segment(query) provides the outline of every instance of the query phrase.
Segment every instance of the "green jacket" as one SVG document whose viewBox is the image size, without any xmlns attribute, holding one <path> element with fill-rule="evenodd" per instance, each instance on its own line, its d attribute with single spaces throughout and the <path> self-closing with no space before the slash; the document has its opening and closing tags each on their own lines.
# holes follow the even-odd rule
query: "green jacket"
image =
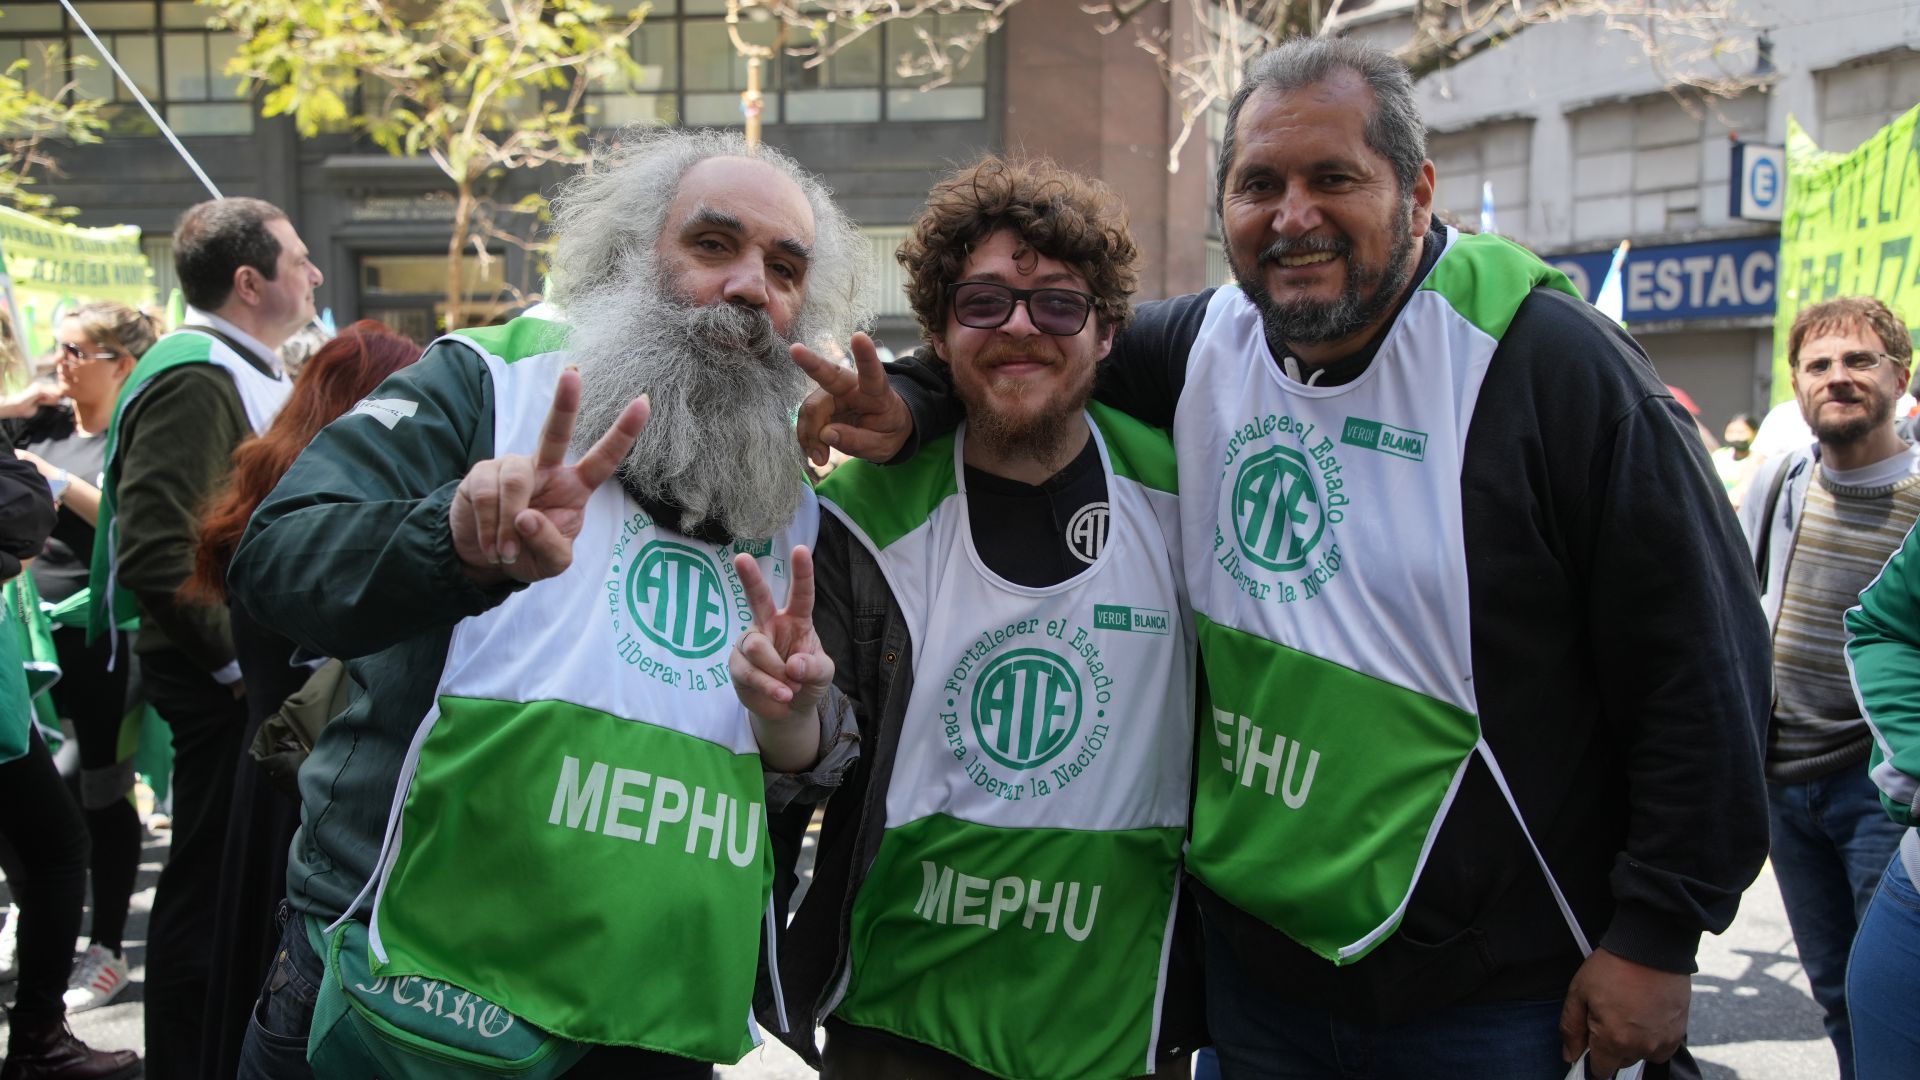
<svg viewBox="0 0 1920 1080">
<path fill-rule="evenodd" d="M 511 594 L 512 588 L 481 589 L 467 579 L 453 550 L 447 518 L 457 486 L 473 464 L 493 456 L 493 388 L 485 365 L 463 346 L 441 343 L 384 382 L 368 400 L 412 403 L 415 410 L 359 408 L 324 428 L 252 518 L 229 571 L 229 591 L 251 616 L 317 654 L 344 659 L 356 688 L 351 706 L 325 728 L 299 776 L 304 820 L 290 854 L 288 889 L 293 907 L 329 921 L 345 911 L 373 871 L 400 767 L 417 722 L 431 707 L 455 623 L 490 609 Z"/>
<path fill-rule="evenodd" d="M 1846 612 L 1845 621 L 1850 637 L 1846 652 L 1860 706 L 1873 734 L 1869 771 L 1890 816 L 1902 826 L 1920 826 L 1920 539 L 1920 529 L 1913 530 L 1872 584 L 1860 594 L 1860 605 Z"/>
</svg>

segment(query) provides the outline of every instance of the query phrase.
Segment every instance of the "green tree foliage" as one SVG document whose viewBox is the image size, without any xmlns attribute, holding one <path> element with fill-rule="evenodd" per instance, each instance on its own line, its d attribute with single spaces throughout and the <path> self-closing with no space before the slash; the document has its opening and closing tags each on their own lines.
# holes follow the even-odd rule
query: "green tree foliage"
<svg viewBox="0 0 1920 1080">
<path fill-rule="evenodd" d="M 290 115 L 304 136 L 352 128 L 392 155 L 429 158 L 449 182 L 454 208 L 447 269 L 448 329 L 457 327 L 462 319 L 463 260 L 468 249 L 484 262 L 489 238 L 529 244 L 524 232 L 505 228 L 506 216 L 543 217 L 547 204 L 537 194 L 508 204 L 493 198 L 512 170 L 579 164 L 590 156 L 585 98 L 596 77 L 636 71 L 627 44 L 645 9 L 624 14 L 591 0 L 201 0 L 244 40 L 228 71 L 259 86 L 264 116 Z"/>
<path fill-rule="evenodd" d="M 76 208 L 59 206 L 54 197 L 36 189 L 37 175 L 58 175 L 54 145 L 98 142 L 105 122 L 98 116 L 98 103 L 73 96 L 70 84 L 44 93 L 33 85 L 30 60 L 22 58 L 0 71 L 0 203 L 43 218 L 56 219 L 76 215 Z M 43 70 L 55 62 L 50 56 Z"/>
</svg>

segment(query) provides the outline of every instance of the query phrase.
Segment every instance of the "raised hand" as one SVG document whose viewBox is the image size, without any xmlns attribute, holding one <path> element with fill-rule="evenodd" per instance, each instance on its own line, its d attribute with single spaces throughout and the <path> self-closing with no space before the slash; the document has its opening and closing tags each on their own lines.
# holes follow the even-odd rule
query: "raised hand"
<svg viewBox="0 0 1920 1080">
<path fill-rule="evenodd" d="M 764 764 L 775 771 L 792 772 L 808 769 L 819 757 L 819 729 L 814 712 L 833 680 L 835 665 L 823 648 L 813 624 L 814 578 L 810 552 L 804 547 L 795 547 L 791 554 L 792 577 L 785 608 L 775 609 L 770 589 L 752 556 L 742 553 L 733 559 L 752 612 L 753 624 L 737 642 L 729 658 L 729 671 L 737 696 L 753 716 Z"/>
<path fill-rule="evenodd" d="M 0 398 L 0 418 L 19 418 L 33 415 L 40 407 L 57 403 L 64 397 L 56 385 L 40 380 L 35 380 L 14 393 Z"/>
<path fill-rule="evenodd" d="M 822 388 L 810 394 L 800 409 L 796 429 L 804 451 L 815 465 L 825 466 L 831 448 L 866 460 L 884 462 L 897 454 L 912 433 L 912 418 L 902 398 L 890 387 L 873 341 L 864 333 L 854 333 L 850 343 L 855 365 L 852 372 L 798 343 L 790 348 L 795 363 Z"/>
<path fill-rule="evenodd" d="M 510 455 L 476 463 L 459 485 L 450 510 L 449 526 L 454 548 L 470 578 L 485 586 L 510 580 L 532 582 L 556 576 L 571 566 L 573 540 L 582 528 L 586 503 L 595 489 L 612 475 L 645 426 L 649 408 L 645 395 L 630 403 L 608 431 L 573 466 L 564 463 L 582 393 L 579 372 L 570 368 L 562 373 L 534 456 Z"/>
</svg>

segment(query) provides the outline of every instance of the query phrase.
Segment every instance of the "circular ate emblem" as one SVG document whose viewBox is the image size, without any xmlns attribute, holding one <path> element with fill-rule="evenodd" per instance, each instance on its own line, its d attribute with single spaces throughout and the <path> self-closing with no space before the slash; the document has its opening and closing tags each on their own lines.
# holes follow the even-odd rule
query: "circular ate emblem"
<svg viewBox="0 0 1920 1080">
<path fill-rule="evenodd" d="M 1079 560 L 1090 565 L 1097 561 L 1106 543 L 1110 525 L 1110 508 L 1108 502 L 1100 501 L 1087 504 L 1074 513 L 1068 522 L 1065 531 L 1069 551 Z"/>
<path fill-rule="evenodd" d="M 1055 654 L 1042 649 L 1028 648 L 1011 651 L 995 659 L 979 674 L 971 700 L 971 722 L 981 750 L 994 761 L 1014 769 L 1032 769 L 1050 761 L 1069 745 L 1081 723 L 1081 682 L 1072 668 Z"/>
<path fill-rule="evenodd" d="M 625 590 L 628 609 L 644 636 L 681 658 L 698 659 L 714 654 L 729 640 L 731 630 L 721 578 L 706 554 L 689 546 L 660 539 L 647 543 L 629 565 Z"/>
<path fill-rule="evenodd" d="M 1289 447 L 1276 446 L 1250 457 L 1243 463 L 1235 479 L 1232 498 L 1232 515 L 1242 554 L 1249 562 L 1274 572 L 1287 572 L 1301 568 L 1324 533 L 1326 516 L 1305 456 Z"/>
</svg>

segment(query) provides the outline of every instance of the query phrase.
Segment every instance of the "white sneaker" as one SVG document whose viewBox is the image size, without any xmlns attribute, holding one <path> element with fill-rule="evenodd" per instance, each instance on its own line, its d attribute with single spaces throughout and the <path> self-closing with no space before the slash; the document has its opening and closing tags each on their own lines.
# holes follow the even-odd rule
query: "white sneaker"
<svg viewBox="0 0 1920 1080">
<path fill-rule="evenodd" d="M 12 981 L 17 976 L 17 954 L 18 950 L 17 933 L 19 914 L 18 908 L 10 904 L 5 908 L 5 924 L 0 926 L 0 982 Z"/>
<path fill-rule="evenodd" d="M 122 992 L 130 982 L 129 967 L 125 959 L 98 945 L 90 945 L 77 963 L 63 1000 L 69 1013 L 76 1013 L 106 1005 Z"/>
</svg>

